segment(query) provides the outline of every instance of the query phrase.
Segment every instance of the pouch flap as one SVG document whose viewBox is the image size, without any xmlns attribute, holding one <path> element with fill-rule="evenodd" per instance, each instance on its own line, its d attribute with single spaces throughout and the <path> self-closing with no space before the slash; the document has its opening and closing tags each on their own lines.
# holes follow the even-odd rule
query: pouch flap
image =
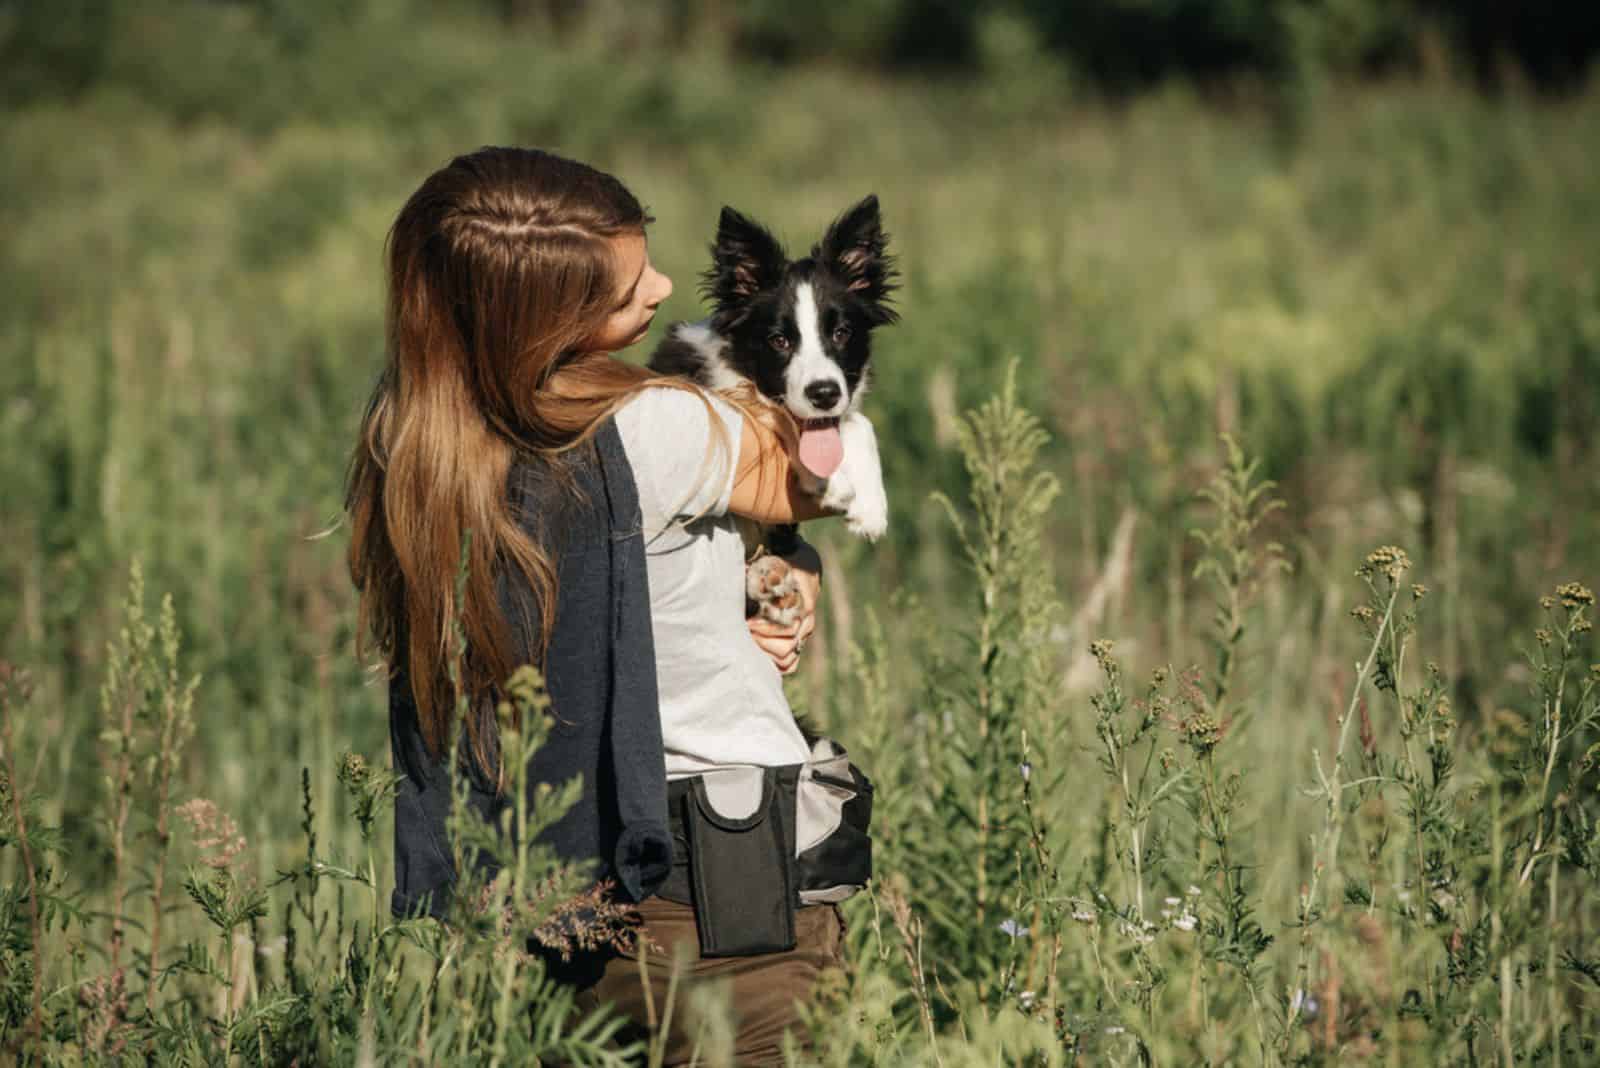
<svg viewBox="0 0 1600 1068">
<path fill-rule="evenodd" d="M 712 770 L 701 774 L 695 782 L 693 789 L 696 802 L 703 814 L 716 825 L 728 830 L 744 830 L 758 825 L 765 817 L 770 807 L 771 787 L 766 769 L 758 766 Z"/>
</svg>

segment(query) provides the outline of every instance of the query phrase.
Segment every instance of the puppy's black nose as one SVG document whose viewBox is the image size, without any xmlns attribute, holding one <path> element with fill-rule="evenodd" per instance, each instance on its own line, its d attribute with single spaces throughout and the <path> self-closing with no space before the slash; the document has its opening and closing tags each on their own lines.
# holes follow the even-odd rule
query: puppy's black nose
<svg viewBox="0 0 1600 1068">
<path fill-rule="evenodd" d="M 838 384 L 832 381 L 824 380 L 808 384 L 803 391 L 806 398 L 819 409 L 825 412 L 831 410 L 841 396 L 841 390 Z"/>
</svg>

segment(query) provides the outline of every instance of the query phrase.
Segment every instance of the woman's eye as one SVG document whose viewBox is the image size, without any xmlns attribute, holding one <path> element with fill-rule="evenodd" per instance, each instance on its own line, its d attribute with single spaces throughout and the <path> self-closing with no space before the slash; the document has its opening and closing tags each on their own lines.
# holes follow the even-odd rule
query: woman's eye
<svg viewBox="0 0 1600 1068">
<path fill-rule="evenodd" d="M 785 334 L 775 333 L 769 336 L 769 343 L 776 351 L 788 351 L 791 343 Z"/>
<path fill-rule="evenodd" d="M 851 335 L 850 327 L 846 324 L 841 324 L 833 330 L 832 337 L 834 344 L 841 346 L 845 344 L 849 339 Z"/>
</svg>

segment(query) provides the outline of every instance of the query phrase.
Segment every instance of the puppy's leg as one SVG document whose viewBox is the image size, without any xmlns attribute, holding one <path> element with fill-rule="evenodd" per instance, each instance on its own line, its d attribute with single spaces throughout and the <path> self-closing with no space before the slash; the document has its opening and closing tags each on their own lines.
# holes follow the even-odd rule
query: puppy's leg
<svg viewBox="0 0 1600 1068">
<path fill-rule="evenodd" d="M 875 541 L 886 532 L 888 517 L 888 508 L 875 432 L 871 422 L 860 413 L 850 413 L 839 422 L 844 456 L 840 466 L 828 480 L 828 487 L 822 499 L 824 506 L 844 513 L 851 532 Z"/>
</svg>

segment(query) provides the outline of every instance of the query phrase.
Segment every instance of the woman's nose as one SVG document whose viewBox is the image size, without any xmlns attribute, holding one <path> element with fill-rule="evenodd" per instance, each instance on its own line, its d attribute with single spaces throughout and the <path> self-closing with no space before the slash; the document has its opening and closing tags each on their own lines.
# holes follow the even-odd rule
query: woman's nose
<svg viewBox="0 0 1600 1068">
<path fill-rule="evenodd" d="M 659 277 L 660 281 L 657 290 L 657 294 L 652 306 L 653 307 L 660 304 L 670 297 L 674 289 L 672 281 L 669 276 L 660 273 Z"/>
</svg>

